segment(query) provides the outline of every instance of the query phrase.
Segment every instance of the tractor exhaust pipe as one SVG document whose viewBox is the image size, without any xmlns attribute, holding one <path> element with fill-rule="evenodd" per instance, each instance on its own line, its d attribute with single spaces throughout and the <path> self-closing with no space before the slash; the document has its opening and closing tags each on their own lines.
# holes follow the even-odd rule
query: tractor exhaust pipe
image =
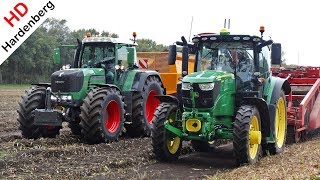
<svg viewBox="0 0 320 180">
<path fill-rule="evenodd" d="M 184 36 L 182 36 L 181 39 L 183 43 L 182 52 L 182 77 L 186 76 L 187 74 L 188 76 L 188 65 L 189 51 L 188 44 Z"/>
</svg>

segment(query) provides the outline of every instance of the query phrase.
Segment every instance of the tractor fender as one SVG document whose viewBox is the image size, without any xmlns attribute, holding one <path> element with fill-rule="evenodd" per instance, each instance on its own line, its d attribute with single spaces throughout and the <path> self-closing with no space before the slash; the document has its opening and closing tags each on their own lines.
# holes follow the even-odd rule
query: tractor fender
<svg viewBox="0 0 320 180">
<path fill-rule="evenodd" d="M 178 101 L 177 97 L 170 95 L 158 95 L 154 97 L 158 98 L 161 102 L 173 103 L 177 105 L 179 105 L 179 99 Z"/>
<path fill-rule="evenodd" d="M 280 78 L 276 77 L 276 79 L 274 87 L 272 91 L 270 103 L 268 107 L 269 107 L 269 111 L 270 123 L 271 130 L 274 136 L 275 128 L 273 125 L 275 121 L 276 112 L 276 108 L 277 100 L 279 99 L 281 91 L 283 90 L 285 94 L 286 95 L 290 93 L 291 91 L 291 87 L 289 82 L 285 79 Z"/>
<path fill-rule="evenodd" d="M 134 81 L 132 85 L 132 91 L 137 91 L 141 92 L 143 89 L 145 82 L 149 76 L 154 76 L 159 78 L 162 84 L 162 82 L 161 78 L 158 72 L 154 71 L 140 71 L 138 72 L 137 72 L 134 78 Z"/>
<path fill-rule="evenodd" d="M 258 109 L 260 116 L 261 122 L 262 136 L 264 141 L 266 142 L 266 138 L 269 136 L 270 132 L 270 120 L 268 107 L 267 103 L 264 99 L 260 98 L 250 97 L 246 97 L 242 100 L 244 101 L 243 104 L 252 105 L 258 108 Z"/>
<path fill-rule="evenodd" d="M 31 85 L 43 87 L 48 88 L 46 87 L 51 87 L 51 83 L 32 83 Z"/>
<path fill-rule="evenodd" d="M 111 84 L 90 84 L 98 87 L 105 87 L 114 88 L 121 92 L 121 90 L 119 89 L 120 88 L 115 85 Z"/>
</svg>

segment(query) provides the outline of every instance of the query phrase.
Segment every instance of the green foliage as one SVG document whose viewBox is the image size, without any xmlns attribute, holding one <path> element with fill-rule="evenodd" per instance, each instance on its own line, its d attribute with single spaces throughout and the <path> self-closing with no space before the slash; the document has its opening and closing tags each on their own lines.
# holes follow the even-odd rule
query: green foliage
<svg viewBox="0 0 320 180">
<path fill-rule="evenodd" d="M 82 39 L 87 31 L 97 35 L 100 33 L 94 29 L 83 29 L 72 31 L 66 25 L 67 20 L 61 20 L 52 18 L 46 20 L 13 54 L 0 66 L 0 84 L 4 83 L 9 84 L 25 84 L 41 82 L 50 82 L 50 77 L 53 72 L 60 69 L 61 65 L 53 65 L 53 49 L 66 44 L 76 44 L 76 38 Z M 63 64 L 73 64 L 74 49 L 61 47 L 61 59 Z M 117 34 L 107 32 L 103 30 L 103 34 L 107 34 L 116 38 Z"/>
<path fill-rule="evenodd" d="M 146 52 L 161 51 L 159 52 L 167 51 L 168 47 L 161 44 L 158 44 L 154 41 L 150 39 L 137 39 L 136 41 L 138 45 L 137 47 L 137 51 L 140 52 Z"/>
<path fill-rule="evenodd" d="M 0 84 L 26 84 L 42 82 L 50 82 L 50 77 L 53 72 L 60 69 L 64 63 L 73 65 L 73 60 L 75 49 L 73 48 L 61 46 L 62 45 L 77 45 L 77 39 L 82 40 L 87 32 L 89 32 L 93 35 L 98 35 L 118 38 L 117 34 L 106 31 L 99 32 L 97 29 L 80 29 L 71 31 L 67 25 L 66 26 L 67 20 L 51 18 L 45 21 L 11 56 L 0 66 Z M 156 43 L 156 42 L 149 39 L 140 39 L 142 40 L 137 40 L 139 45 L 138 50 L 141 51 L 163 51 L 167 49 L 167 47 Z M 61 52 L 61 65 L 53 65 L 53 49 L 59 47 Z"/>
</svg>

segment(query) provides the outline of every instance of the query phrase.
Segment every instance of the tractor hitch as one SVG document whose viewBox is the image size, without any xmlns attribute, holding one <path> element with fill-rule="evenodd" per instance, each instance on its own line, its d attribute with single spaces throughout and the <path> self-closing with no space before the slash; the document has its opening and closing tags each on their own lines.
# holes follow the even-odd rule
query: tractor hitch
<svg viewBox="0 0 320 180">
<path fill-rule="evenodd" d="M 43 125 L 58 126 L 62 126 L 62 116 L 63 118 L 62 112 L 61 110 L 51 109 L 35 109 L 35 114 L 34 125 Z"/>
<path fill-rule="evenodd" d="M 51 94 L 52 92 L 50 87 L 47 87 L 46 90 L 45 109 L 35 109 L 35 114 L 34 125 L 43 125 L 58 126 L 62 126 L 62 122 L 63 112 L 60 110 L 56 109 L 52 109 L 51 104 Z"/>
</svg>

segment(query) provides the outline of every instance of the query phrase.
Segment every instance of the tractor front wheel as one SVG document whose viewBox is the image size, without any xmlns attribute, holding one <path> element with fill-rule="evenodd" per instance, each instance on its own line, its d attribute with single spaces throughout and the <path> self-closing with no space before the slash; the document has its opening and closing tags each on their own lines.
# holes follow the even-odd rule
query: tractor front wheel
<svg viewBox="0 0 320 180">
<path fill-rule="evenodd" d="M 45 109 L 46 88 L 44 87 L 36 86 L 26 91 L 26 92 L 22 97 L 21 103 L 20 101 L 19 103 L 19 107 L 17 111 L 18 113 L 18 119 L 17 119 L 20 125 L 19 128 L 21 131 L 24 138 L 32 139 L 36 139 L 42 137 L 55 138 L 59 133 L 59 129 L 60 131 L 61 127 L 51 126 L 39 126 L 34 124 L 35 113 L 34 110 L 37 109 Z"/>
<path fill-rule="evenodd" d="M 130 124 L 126 127 L 127 129 L 128 135 L 133 137 L 144 136 L 150 136 L 152 124 L 152 120 L 157 107 L 160 103 L 159 98 L 158 100 L 155 96 L 159 95 L 163 95 L 164 91 L 163 86 L 159 78 L 154 76 L 149 76 L 146 81 L 143 87 L 142 93 L 136 92 L 133 94 L 132 103 L 132 124 Z"/>
<path fill-rule="evenodd" d="M 161 103 L 156 110 L 153 120 L 153 127 L 151 131 L 151 135 L 153 151 L 155 155 L 156 158 L 161 161 L 172 161 L 177 160 L 181 153 L 182 141 L 178 136 L 169 131 L 165 128 L 164 123 L 167 119 L 169 123 L 173 125 L 177 125 L 177 113 L 178 109 L 176 104 L 170 103 Z"/>
<path fill-rule="evenodd" d="M 92 144 L 117 141 L 123 129 L 125 109 L 124 108 L 123 98 L 119 90 L 115 88 L 111 87 L 99 87 L 91 90 L 87 95 L 81 107 L 81 111 L 80 118 L 81 120 L 80 125 L 82 129 L 81 132 L 82 136 L 87 143 Z"/>
<path fill-rule="evenodd" d="M 237 165 L 246 164 L 252 164 L 256 163 L 259 159 L 261 155 L 262 151 L 261 146 L 261 123 L 260 116 L 259 112 L 257 108 L 253 106 L 243 105 L 238 110 L 235 118 L 233 134 L 233 146 L 234 154 L 236 159 Z"/>
<path fill-rule="evenodd" d="M 80 135 L 81 133 L 80 118 L 81 117 L 76 117 L 74 120 L 74 121 L 69 122 L 68 126 L 71 130 L 72 134 L 76 135 Z"/>
</svg>

